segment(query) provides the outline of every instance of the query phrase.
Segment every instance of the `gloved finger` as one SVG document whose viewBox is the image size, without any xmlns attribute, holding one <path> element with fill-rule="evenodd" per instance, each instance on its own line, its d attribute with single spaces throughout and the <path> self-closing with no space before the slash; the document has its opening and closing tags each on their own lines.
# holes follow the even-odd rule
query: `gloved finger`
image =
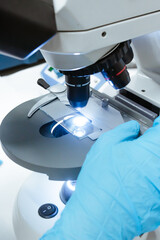
<svg viewBox="0 0 160 240">
<path fill-rule="evenodd" d="M 115 145 L 115 144 L 123 141 L 127 141 L 132 140 L 138 137 L 140 129 L 140 126 L 138 122 L 134 121 L 130 121 L 120 125 L 112 130 L 106 132 L 100 136 L 100 137 L 94 144 L 87 155 L 89 157 L 90 155 L 94 155 L 93 156 L 102 151 L 103 151 L 103 153 L 106 148 L 107 147 Z"/>
<path fill-rule="evenodd" d="M 108 141 L 113 144 L 119 142 L 125 141 L 129 141 L 134 139 L 138 137 L 140 129 L 140 126 L 138 122 L 133 120 L 131 121 L 130 121 L 120 125 L 114 129 L 103 134 L 102 140 L 103 142 L 104 138 L 108 138 Z"/>
<path fill-rule="evenodd" d="M 158 117 L 154 120 L 153 126 L 158 126 L 160 123 L 160 116 Z"/>
<path fill-rule="evenodd" d="M 152 144 L 153 145 L 155 144 L 156 145 L 158 144 L 160 148 L 160 117 L 159 117 L 157 118 L 156 118 L 154 122 L 152 127 L 147 130 L 140 138 L 139 136 L 138 142 L 142 141 L 143 143 L 144 141 Z"/>
</svg>

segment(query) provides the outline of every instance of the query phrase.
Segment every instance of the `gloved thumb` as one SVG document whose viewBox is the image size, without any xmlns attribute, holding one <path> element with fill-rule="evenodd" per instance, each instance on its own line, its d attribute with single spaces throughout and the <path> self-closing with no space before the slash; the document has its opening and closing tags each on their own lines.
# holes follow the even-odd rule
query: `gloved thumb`
<svg viewBox="0 0 160 240">
<path fill-rule="evenodd" d="M 114 129 L 105 133 L 102 137 L 102 141 L 105 141 L 107 143 L 116 143 L 125 141 L 129 141 L 134 139 L 138 137 L 140 129 L 140 125 L 139 124 L 137 121 L 131 120 L 133 121 L 130 121 L 120 125 Z M 108 140 L 108 141 L 105 140 L 109 139 Z M 106 138 L 108 139 L 103 139 Z"/>
<path fill-rule="evenodd" d="M 159 125 L 160 128 L 160 115 L 159 117 L 158 117 L 154 120 L 153 127 L 154 127 Z"/>
<path fill-rule="evenodd" d="M 151 146 L 159 148 L 156 150 L 159 150 L 160 148 L 160 117 L 156 118 L 154 122 L 152 127 L 147 130 L 138 140 L 138 142 L 142 142 L 148 145 L 148 146 L 151 145 L 149 146 L 153 145 Z"/>
</svg>

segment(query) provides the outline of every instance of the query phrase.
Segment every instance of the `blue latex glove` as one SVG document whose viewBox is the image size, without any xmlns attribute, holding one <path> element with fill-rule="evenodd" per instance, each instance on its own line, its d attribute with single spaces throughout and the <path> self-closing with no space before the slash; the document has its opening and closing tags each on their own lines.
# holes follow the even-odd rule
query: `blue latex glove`
<svg viewBox="0 0 160 240">
<path fill-rule="evenodd" d="M 153 127 L 146 131 L 144 136 L 138 137 L 139 131 L 139 125 L 135 120 L 121 125 L 113 130 L 102 135 L 93 146 L 87 156 L 77 181 L 76 190 L 66 206 L 59 221 L 55 225 L 55 226 L 44 235 L 40 240 L 130 240 L 143 233 L 156 229 L 160 224 L 160 118 L 156 118 Z"/>
</svg>

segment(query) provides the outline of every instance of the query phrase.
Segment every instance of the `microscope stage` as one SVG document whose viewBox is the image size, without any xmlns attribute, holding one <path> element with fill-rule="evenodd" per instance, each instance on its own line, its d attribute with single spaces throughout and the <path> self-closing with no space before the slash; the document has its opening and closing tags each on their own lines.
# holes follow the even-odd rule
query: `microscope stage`
<svg viewBox="0 0 160 240">
<path fill-rule="evenodd" d="M 94 90 L 86 107 L 78 110 L 78 111 L 64 104 L 58 99 L 53 100 L 52 102 L 42 107 L 29 118 L 27 116 L 31 108 L 40 100 L 45 97 L 45 96 L 25 102 L 13 109 L 4 119 L 1 126 L 1 138 L 2 146 L 7 155 L 16 163 L 24 167 L 34 171 L 47 174 L 51 180 L 76 180 L 82 165 L 88 152 L 95 141 L 102 133 L 114 128 L 115 127 L 124 122 L 133 119 L 139 120 L 141 127 L 141 133 L 143 133 L 152 123 L 156 115 L 150 111 L 143 108 L 141 109 L 138 107 L 141 111 L 136 113 L 135 109 L 136 105 L 127 101 L 120 96 L 116 99 L 100 93 Z M 89 134 L 83 138 L 79 138 L 64 129 L 65 130 L 60 129 L 61 134 L 57 137 L 51 137 L 51 132 L 47 135 L 41 134 L 42 127 L 47 126 L 64 115 L 69 114 L 77 114 L 77 112 L 81 114 L 91 121 L 94 132 Z M 127 104 L 127 106 L 124 105 L 124 99 Z M 134 109 L 130 109 L 133 105 Z M 148 119 L 147 116 L 153 119 Z M 146 114 L 144 117 L 142 113 Z"/>
</svg>

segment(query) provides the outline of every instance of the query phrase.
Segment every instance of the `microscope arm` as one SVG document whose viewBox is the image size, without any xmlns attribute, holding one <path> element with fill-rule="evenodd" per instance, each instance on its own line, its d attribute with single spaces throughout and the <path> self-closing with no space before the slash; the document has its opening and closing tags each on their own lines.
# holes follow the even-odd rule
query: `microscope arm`
<svg viewBox="0 0 160 240">
<path fill-rule="evenodd" d="M 119 43 L 129 40 L 148 33 L 156 31 L 160 29 L 159 20 L 160 22 L 160 4 L 159 0 L 151 1 L 147 0 L 135 1 L 133 2 L 126 0 L 121 1 L 117 0 L 110 1 L 102 0 L 97 1 L 87 0 L 76 1 L 72 0 L 64 0 L 60 2 L 59 0 L 53 0 L 54 4 L 57 28 L 58 31 L 54 38 L 49 41 L 42 49 L 42 53 L 47 62 L 52 66 L 58 69 L 65 71 L 69 70 L 73 71 L 91 65 L 112 52 L 117 47 Z"/>
<path fill-rule="evenodd" d="M 150 1 L 150 0 L 133 1 L 123 0 L 124 1 L 114 0 L 111 2 L 104 0 L 95 1 L 91 0 L 83 0 L 79 1 L 71 0 L 22 0 L 17 3 L 17 0 L 7 0 L 0 5 L 0 22 L 3 24 L 1 30 L 3 33 L 0 39 L 0 52 L 21 58 L 25 58 L 40 48 L 43 56 L 49 65 L 62 71 L 67 76 L 66 81 L 68 92 L 68 99 L 73 107 L 82 107 L 86 105 L 89 97 L 89 75 L 101 71 L 106 80 L 110 82 L 117 89 L 125 87 L 130 80 L 125 64 L 129 63 L 133 59 L 133 53 L 128 40 L 160 29 L 160 4 L 159 0 Z"/>
<path fill-rule="evenodd" d="M 23 0 L 17 2 L 16 0 L 7 0 L 0 4 L 0 16 L 1 28 L 0 49 L 1 53 L 14 56 L 20 58 L 25 58 L 36 49 L 42 47 L 42 53 L 49 64 L 54 67 L 61 70 L 76 70 L 91 65 L 96 62 L 101 58 L 111 53 L 119 43 L 160 29 L 159 23 L 160 19 L 160 5 L 159 0 L 152 1 L 148 0 L 144 0 L 131 2 L 127 0 L 120 1 L 116 0 L 109 2 L 105 0 L 94 1 L 90 0 L 83 0 L 79 1 L 71 0 Z M 52 37 L 56 33 L 55 37 L 51 39 L 48 43 L 44 45 L 45 42 Z"/>
</svg>

